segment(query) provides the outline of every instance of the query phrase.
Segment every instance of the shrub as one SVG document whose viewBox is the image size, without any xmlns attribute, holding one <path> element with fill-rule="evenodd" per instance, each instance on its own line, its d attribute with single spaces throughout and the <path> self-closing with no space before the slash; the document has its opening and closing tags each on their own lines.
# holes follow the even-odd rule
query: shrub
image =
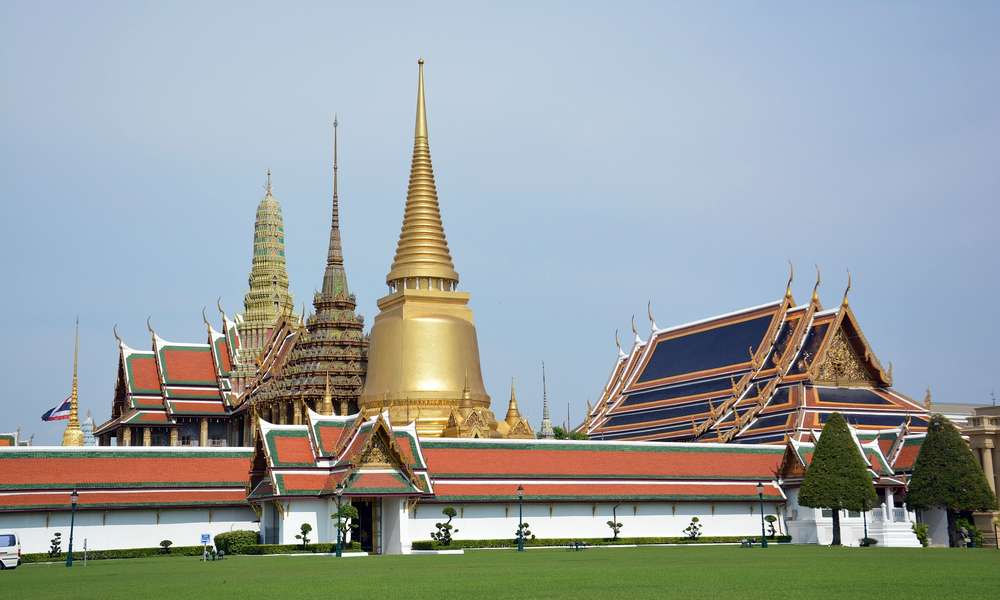
<svg viewBox="0 0 1000 600">
<path fill-rule="evenodd" d="M 61 545 L 61 532 L 56 532 L 53 537 L 50 541 L 50 549 L 48 552 L 48 556 L 54 558 L 59 556 L 62 554 Z"/>
<path fill-rule="evenodd" d="M 88 560 L 119 559 L 165 556 L 160 546 L 152 548 L 142 548 L 107 550 L 88 550 L 87 554 Z M 203 546 L 187 546 L 171 547 L 170 557 L 177 556 L 202 556 Z M 53 558 L 46 553 L 22 554 L 22 563 L 35 563 L 48 562 Z"/>
<path fill-rule="evenodd" d="M 928 524 L 924 523 L 913 523 L 912 529 L 918 540 L 923 547 L 927 547 L 929 544 L 928 534 L 929 530 Z"/>
<path fill-rule="evenodd" d="M 617 522 L 614 520 L 610 520 L 606 523 L 611 529 L 613 533 L 612 541 L 617 540 L 622 527 L 623 526 L 621 522 Z"/>
<path fill-rule="evenodd" d="M 692 540 L 697 540 L 701 535 L 702 525 L 698 522 L 701 520 L 697 517 L 692 517 L 691 522 L 688 527 L 683 530 L 687 537 Z"/>
<path fill-rule="evenodd" d="M 214 539 L 215 545 L 218 550 L 224 551 L 227 555 L 238 554 L 244 554 L 247 547 L 257 545 L 259 541 L 257 532 L 250 530 L 236 530 L 234 531 L 226 532 L 216 535 Z"/>
<path fill-rule="evenodd" d="M 166 554 L 170 554 L 170 547 L 172 544 L 172 540 L 162 540 L 160 543 L 161 553 Z"/>
<path fill-rule="evenodd" d="M 869 537 L 863 537 L 859 543 L 861 547 L 868 547 L 876 545 L 879 541 L 877 539 Z"/>
<path fill-rule="evenodd" d="M 983 544 L 983 538 L 982 533 L 973 523 L 971 519 L 963 518 L 958 518 L 955 522 L 956 528 L 963 537 L 968 540 L 966 543 L 970 546 L 980 548 Z"/>
<path fill-rule="evenodd" d="M 516 544 L 518 539 L 523 539 L 526 544 L 529 539 L 534 540 L 535 538 L 534 534 L 530 531 L 528 523 L 524 522 L 525 523 L 520 523 L 515 533 L 514 543 Z"/>
<path fill-rule="evenodd" d="M 448 546 L 452 540 L 452 531 L 459 532 L 451 524 L 452 519 L 458 514 L 452 506 L 446 506 L 441 513 L 448 517 L 447 521 L 443 523 L 435 523 L 436 531 L 430 534 L 433 540 L 444 546 Z"/>
<path fill-rule="evenodd" d="M 721 543 L 736 544 L 741 542 L 747 536 L 705 536 L 695 539 L 688 537 L 655 537 L 621 538 L 617 540 L 611 540 L 607 538 L 534 538 L 525 540 L 525 545 L 534 547 L 551 546 L 568 546 L 578 542 L 592 546 L 625 545 L 674 544 L 705 543 Z M 516 548 L 516 540 L 512 541 L 507 539 L 492 539 L 490 540 L 453 540 L 448 547 L 443 546 L 432 540 L 420 540 L 412 542 L 412 550 L 436 550 L 452 548 Z M 787 543 L 791 541 L 791 537 L 786 535 L 778 535 L 773 539 L 778 543 Z"/>
<path fill-rule="evenodd" d="M 253 555 L 289 554 L 302 552 L 302 547 L 298 544 L 289 544 L 285 545 L 273 544 L 255 544 L 244 549 L 243 554 Z M 335 552 L 336 543 L 322 543 L 318 544 L 312 544 L 309 548 L 310 551 L 316 553 L 331 553 Z M 346 550 L 361 551 L 360 543 L 355 541 L 345 546 Z"/>
<path fill-rule="evenodd" d="M 308 534 L 312 531 L 312 526 L 308 523 L 302 523 L 300 527 L 300 534 L 295 536 L 295 538 L 301 540 L 302 544 L 302 549 L 306 549 L 309 542 Z"/>
<path fill-rule="evenodd" d="M 777 517 L 774 515 L 767 515 L 763 518 L 768 524 L 769 537 L 773 539 L 776 534 L 775 522 L 777 521 Z"/>
</svg>

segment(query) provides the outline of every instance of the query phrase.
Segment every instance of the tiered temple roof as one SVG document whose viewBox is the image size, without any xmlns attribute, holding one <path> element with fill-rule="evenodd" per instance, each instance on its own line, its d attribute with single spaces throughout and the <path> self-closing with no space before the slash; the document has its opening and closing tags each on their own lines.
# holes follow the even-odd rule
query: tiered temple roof
<svg viewBox="0 0 1000 600">
<path fill-rule="evenodd" d="M 69 508 L 71 490 L 78 489 L 80 509 L 140 508 L 145 507 L 213 507 L 246 505 L 246 485 L 252 450 L 248 448 L 228 449 L 72 447 L 57 448 L 17 447 L 0 450 L 0 512 Z"/>
<path fill-rule="evenodd" d="M 303 405 L 324 414 L 345 414 L 357 410 L 357 400 L 363 386 L 367 362 L 368 341 L 363 331 L 364 318 L 356 313 L 356 298 L 349 290 L 345 269 L 339 222 L 338 168 L 337 163 L 337 120 L 334 124 L 334 146 L 332 211 L 327 260 L 321 290 L 314 295 L 315 313 L 304 319 L 305 328 L 297 327 L 293 320 L 287 319 L 276 326 L 264 347 L 260 371 L 256 380 L 250 383 L 247 397 L 257 409 L 266 411 L 275 421 L 301 423 Z"/>
<path fill-rule="evenodd" d="M 115 433 L 120 427 L 171 427 L 177 425 L 176 417 L 228 417 L 236 399 L 230 382 L 234 369 L 238 364 L 237 352 L 240 347 L 240 336 L 236 324 L 223 313 L 222 318 L 224 333 L 215 330 L 206 320 L 207 338 L 205 343 L 178 343 L 165 340 L 155 333 L 151 326 L 152 349 L 147 351 L 130 347 L 116 334 L 119 347 L 118 373 L 111 419 L 95 429 L 94 436 L 105 436 Z"/>
<path fill-rule="evenodd" d="M 633 324 L 635 340 L 630 353 L 621 351 L 599 402 L 588 415 L 583 428 L 591 439 L 622 440 L 707 441 L 750 443 L 777 443 L 789 438 L 803 440 L 822 428 L 831 412 L 841 412 L 851 425 L 863 431 L 878 431 L 906 425 L 911 431 L 923 431 L 928 417 L 926 409 L 892 388 L 891 370 L 884 369 L 866 340 L 845 295 L 839 306 L 824 310 L 815 289 L 810 303 L 795 304 L 789 286 L 782 300 L 667 329 L 658 328 L 650 315 L 652 329 L 649 340 L 642 340 Z"/>
</svg>

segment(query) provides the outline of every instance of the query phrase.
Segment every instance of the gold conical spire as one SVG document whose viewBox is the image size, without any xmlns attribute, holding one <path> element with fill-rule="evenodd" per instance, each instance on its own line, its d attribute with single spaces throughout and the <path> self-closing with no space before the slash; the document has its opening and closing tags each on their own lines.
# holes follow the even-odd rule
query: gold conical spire
<svg viewBox="0 0 1000 600">
<path fill-rule="evenodd" d="M 72 382 L 70 400 L 70 413 L 68 423 L 63 435 L 62 446 L 84 446 L 84 435 L 79 423 L 78 412 L 78 362 L 79 340 L 79 321 L 77 317 L 76 323 L 74 353 Z"/>
<path fill-rule="evenodd" d="M 454 269 L 442 223 L 429 147 L 424 87 L 423 58 L 417 61 L 419 66 L 415 136 L 407 198 L 402 227 L 393 263 L 386 279 L 388 284 L 409 278 L 426 278 L 441 280 L 447 290 L 459 281 L 458 273 Z M 429 287 L 436 287 L 432 281 Z"/>
<path fill-rule="evenodd" d="M 515 381 L 512 377 L 511 382 L 510 398 L 507 412 L 504 420 L 510 425 L 513 426 L 516 421 L 521 418 L 517 402 L 515 388 Z"/>
</svg>

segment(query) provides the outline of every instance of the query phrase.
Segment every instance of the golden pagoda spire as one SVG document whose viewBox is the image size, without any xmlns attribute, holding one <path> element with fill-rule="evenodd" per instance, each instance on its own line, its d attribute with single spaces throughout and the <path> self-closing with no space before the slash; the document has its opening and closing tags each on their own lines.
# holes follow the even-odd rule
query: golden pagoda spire
<svg viewBox="0 0 1000 600">
<path fill-rule="evenodd" d="M 70 402 L 70 413 L 68 423 L 63 435 L 62 446 L 84 446 L 84 435 L 79 423 L 78 412 L 78 362 L 79 340 L 79 319 L 77 318 L 76 323 L 73 368 Z"/>
<path fill-rule="evenodd" d="M 811 302 L 818 304 L 819 300 L 818 290 L 820 286 L 821 282 L 821 276 L 819 267 L 815 264 L 816 272 L 816 279 L 813 290 Z"/>
<path fill-rule="evenodd" d="M 429 147 L 424 84 L 423 59 L 418 59 L 419 66 L 416 119 L 410 177 L 403 222 L 394 260 L 385 281 L 392 287 L 394 282 L 401 282 L 397 287 L 406 287 L 406 278 L 429 278 L 429 286 L 435 288 L 434 280 L 446 289 L 452 289 L 459 279 L 451 258 L 441 218 Z"/>
<path fill-rule="evenodd" d="M 510 425 L 513 426 L 516 421 L 521 418 L 518 407 L 517 402 L 515 388 L 515 381 L 513 376 L 511 380 L 510 398 L 507 412 L 504 420 Z"/>
</svg>

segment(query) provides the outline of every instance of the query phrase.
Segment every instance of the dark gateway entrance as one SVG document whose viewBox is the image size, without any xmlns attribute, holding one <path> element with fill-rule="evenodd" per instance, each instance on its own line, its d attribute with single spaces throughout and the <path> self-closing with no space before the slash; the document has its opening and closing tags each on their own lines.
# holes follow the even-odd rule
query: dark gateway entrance
<svg viewBox="0 0 1000 600">
<path fill-rule="evenodd" d="M 382 545 L 381 534 L 381 498 L 352 498 L 352 503 L 357 509 L 359 517 L 351 523 L 351 540 L 359 542 L 363 551 L 373 554 L 381 554 Z"/>
</svg>

